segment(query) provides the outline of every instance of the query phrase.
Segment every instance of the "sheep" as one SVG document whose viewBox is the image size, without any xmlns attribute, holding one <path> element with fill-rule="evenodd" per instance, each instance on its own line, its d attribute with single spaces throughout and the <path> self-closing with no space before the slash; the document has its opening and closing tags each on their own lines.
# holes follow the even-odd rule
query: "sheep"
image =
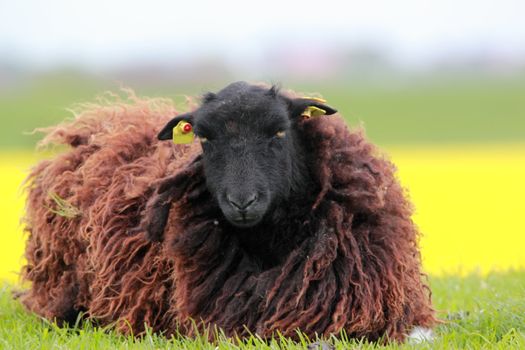
<svg viewBox="0 0 525 350">
<path fill-rule="evenodd" d="M 279 88 L 236 82 L 215 93 L 206 93 L 195 110 L 179 115 L 168 99 L 141 99 L 132 94 L 129 101 L 85 105 L 74 120 L 50 129 L 42 144 L 69 144 L 68 150 L 37 165 L 29 175 L 25 224 L 28 235 L 23 276 L 32 285 L 20 298 L 28 310 L 61 324 L 73 323 L 80 314 L 124 333 L 141 334 L 147 326 L 157 333 L 192 335 L 208 327 L 218 327 L 228 335 L 244 336 L 255 333 L 266 339 L 277 332 L 295 339 L 297 329 L 310 336 L 337 334 L 343 331 L 350 336 L 375 341 L 381 339 L 402 341 L 414 327 L 432 327 L 436 322 L 429 289 L 421 269 L 417 229 L 411 219 L 412 207 L 395 176 L 396 167 L 366 140 L 362 130 L 349 130 L 336 110 L 317 98 L 305 98 Z"/>
</svg>

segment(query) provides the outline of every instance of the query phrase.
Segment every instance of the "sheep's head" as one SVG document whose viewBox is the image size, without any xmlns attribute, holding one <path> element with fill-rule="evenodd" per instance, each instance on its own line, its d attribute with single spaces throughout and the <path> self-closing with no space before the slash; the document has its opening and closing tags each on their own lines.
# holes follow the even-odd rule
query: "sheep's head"
<svg viewBox="0 0 525 350">
<path fill-rule="evenodd" d="M 316 99 L 304 98 L 290 98 L 280 93 L 276 87 L 266 88 L 237 81 L 216 93 L 209 93 L 204 96 L 201 106 L 195 111 L 178 116 L 169 122 L 158 135 L 159 140 L 172 140 L 174 128 L 184 123 L 190 123 L 202 146 L 204 171 L 207 187 L 216 199 L 226 219 L 235 226 L 245 228 L 257 225 L 274 206 L 284 202 L 294 190 L 305 190 L 299 188 L 304 169 L 303 158 L 295 127 L 306 111 L 333 114 L 335 110 Z M 192 128 L 186 125 L 187 131 Z"/>
</svg>

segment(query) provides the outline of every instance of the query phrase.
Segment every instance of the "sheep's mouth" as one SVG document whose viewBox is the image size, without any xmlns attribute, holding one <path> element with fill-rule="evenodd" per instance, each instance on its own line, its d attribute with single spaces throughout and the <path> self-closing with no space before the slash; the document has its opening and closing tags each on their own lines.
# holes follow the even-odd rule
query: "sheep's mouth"
<svg viewBox="0 0 525 350">
<path fill-rule="evenodd" d="M 237 216 L 233 218 L 230 218 L 231 223 L 236 226 L 238 227 L 245 228 L 252 227 L 259 223 L 260 219 L 260 216 L 254 215 L 240 215 L 242 216 Z"/>
</svg>

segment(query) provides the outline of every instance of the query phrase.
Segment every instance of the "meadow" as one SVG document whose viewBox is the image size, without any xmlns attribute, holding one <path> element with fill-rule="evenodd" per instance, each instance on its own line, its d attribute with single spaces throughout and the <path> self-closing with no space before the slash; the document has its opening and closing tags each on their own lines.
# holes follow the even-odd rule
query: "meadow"
<svg viewBox="0 0 525 350">
<path fill-rule="evenodd" d="M 525 102 L 525 79 L 512 78 L 500 80 L 419 81 L 380 86 L 333 84 L 329 86 L 301 85 L 295 88 L 302 91 L 319 91 L 346 116 L 349 125 L 363 125 L 369 136 L 398 166 L 400 179 L 415 204 L 414 219 L 422 232 L 421 243 L 424 270 L 429 274 L 435 306 L 446 323 L 438 327 L 436 341 L 421 348 L 525 348 L 525 226 L 522 215 L 525 211 Z M 3 199 L 1 203 L 0 276 L 0 312 L 0 348 L 154 348 L 165 347 L 195 349 L 214 348 L 305 348 L 305 344 L 293 343 L 277 338 L 267 345 L 254 338 L 243 344 L 221 338 L 217 344 L 210 344 L 201 339 L 192 340 L 180 339 L 170 340 L 150 334 L 138 341 L 84 325 L 75 331 L 63 330 L 25 313 L 9 293 L 14 288 L 19 288 L 17 272 L 21 266 L 24 240 L 19 221 L 23 213 L 23 194 L 20 189 L 29 166 L 47 155 L 32 150 L 39 136 L 23 134 L 37 127 L 50 125 L 71 115 L 65 108 L 76 102 L 90 100 L 107 85 L 88 80 L 78 81 L 64 77 L 40 79 L 37 83 L 0 94 L 0 110 L 2 125 L 0 132 L 0 190 Z M 182 101 L 181 91 L 191 94 L 202 92 L 201 88 L 175 89 L 147 87 L 137 93 L 153 96 L 168 96 Z M 354 347 L 365 348 L 374 346 L 331 339 L 339 349 Z"/>
<path fill-rule="evenodd" d="M 523 298 L 525 287 L 525 272 L 510 271 L 503 273 L 491 273 L 483 277 L 478 275 L 430 277 L 430 282 L 434 297 L 434 302 L 444 323 L 436 328 L 436 338 L 431 343 L 415 344 L 391 344 L 385 347 L 340 337 L 333 337 L 325 340 L 339 350 L 361 349 L 525 349 L 525 305 Z M 61 328 L 24 311 L 20 305 L 12 300 L 10 293 L 11 287 L 0 287 L 0 348 L 8 350 L 31 349 L 180 349 L 194 350 L 209 349 L 258 349 L 307 350 L 307 344 L 317 341 L 303 337 L 301 342 L 295 342 L 277 336 L 267 343 L 254 336 L 242 342 L 219 335 L 214 343 L 210 343 L 203 336 L 192 339 L 177 336 L 171 339 L 149 332 L 140 338 L 118 335 L 106 329 L 95 327 L 89 323 L 79 324 L 74 330 Z"/>
</svg>

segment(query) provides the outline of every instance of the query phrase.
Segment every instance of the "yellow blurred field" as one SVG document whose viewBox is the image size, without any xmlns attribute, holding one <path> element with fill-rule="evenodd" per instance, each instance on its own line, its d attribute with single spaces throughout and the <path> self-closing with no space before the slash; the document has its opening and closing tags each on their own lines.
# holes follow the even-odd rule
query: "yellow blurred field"
<svg viewBox="0 0 525 350">
<path fill-rule="evenodd" d="M 483 273 L 494 270 L 525 267 L 525 219 L 525 145 L 492 145 L 453 147 L 402 149 L 393 149 L 389 151 L 397 165 L 402 182 L 407 187 L 416 207 L 415 219 L 423 234 L 421 240 L 424 268 L 431 274 L 454 273 L 465 273 L 477 270 Z"/>
<path fill-rule="evenodd" d="M 525 144 L 509 145 L 448 146 L 391 148 L 387 150 L 398 166 L 400 179 L 408 189 L 416 207 L 415 220 L 423 233 L 421 244 L 425 270 L 430 274 L 481 272 L 525 267 L 525 254 L 523 250 L 525 243 Z M 24 240 L 19 223 L 23 210 L 23 198 L 20 187 L 28 168 L 38 157 L 32 153 L 4 152 L 0 154 L 0 190 L 1 195 L 0 210 L 2 214 L 0 244 L 0 280 L 18 281 L 17 273 L 22 262 Z"/>
</svg>

